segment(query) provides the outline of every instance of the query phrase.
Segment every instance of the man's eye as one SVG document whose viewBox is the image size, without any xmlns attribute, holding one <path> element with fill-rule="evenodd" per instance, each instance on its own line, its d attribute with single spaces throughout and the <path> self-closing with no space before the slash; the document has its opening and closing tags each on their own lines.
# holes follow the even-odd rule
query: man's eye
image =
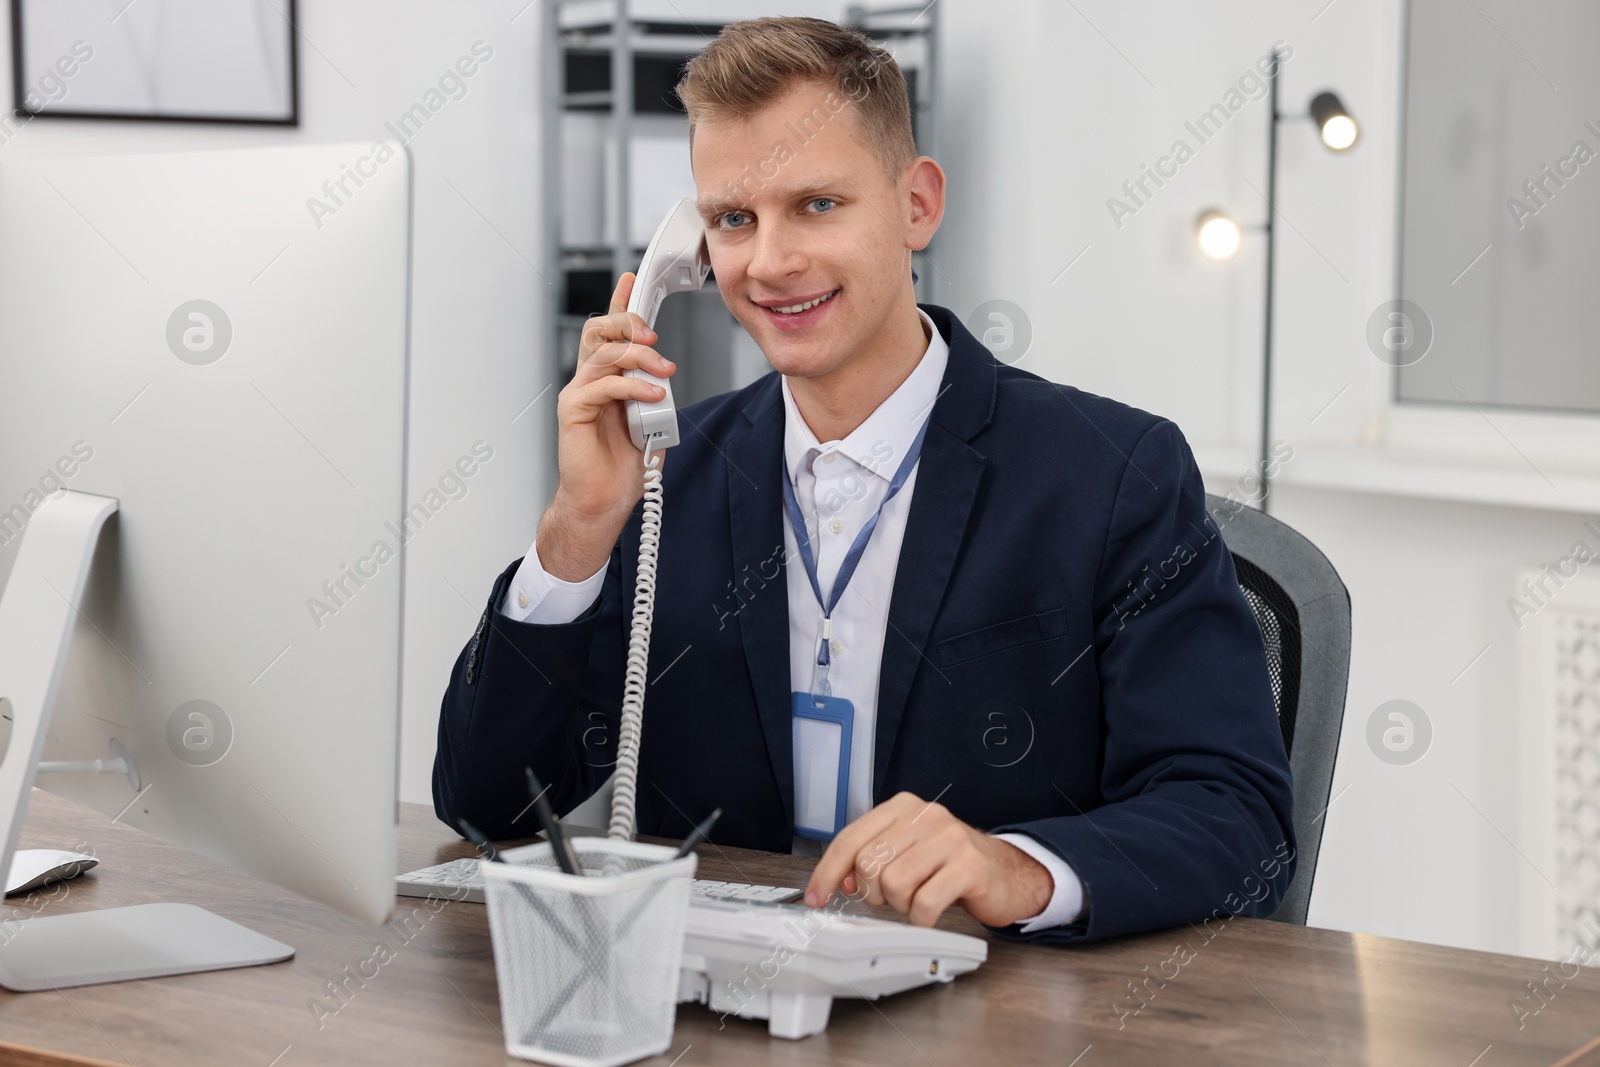
<svg viewBox="0 0 1600 1067">
<path fill-rule="evenodd" d="M 736 219 L 741 219 L 745 217 L 744 213 L 740 212 L 730 212 L 723 215 L 719 221 L 726 228 L 739 228 L 737 225 L 731 224 L 729 220 Z"/>
<path fill-rule="evenodd" d="M 809 206 L 814 206 L 818 204 L 824 204 L 832 206 L 837 203 L 833 199 L 824 197 L 825 198 L 817 198 L 809 202 Z"/>
</svg>

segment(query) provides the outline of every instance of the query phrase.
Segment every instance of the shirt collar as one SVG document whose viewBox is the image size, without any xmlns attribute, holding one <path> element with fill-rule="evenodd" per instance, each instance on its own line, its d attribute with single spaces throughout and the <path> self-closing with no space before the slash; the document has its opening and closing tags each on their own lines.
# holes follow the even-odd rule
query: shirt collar
<svg viewBox="0 0 1600 1067">
<path fill-rule="evenodd" d="M 831 447 L 889 482 L 937 398 L 949 355 L 949 347 L 931 318 L 919 306 L 918 313 L 930 338 L 923 356 L 905 380 L 861 424 L 841 441 L 820 443 L 799 412 L 787 379 L 780 376 L 785 413 L 784 449 L 786 470 L 791 482 L 796 482 L 802 465 L 810 451 L 827 452 Z"/>
</svg>

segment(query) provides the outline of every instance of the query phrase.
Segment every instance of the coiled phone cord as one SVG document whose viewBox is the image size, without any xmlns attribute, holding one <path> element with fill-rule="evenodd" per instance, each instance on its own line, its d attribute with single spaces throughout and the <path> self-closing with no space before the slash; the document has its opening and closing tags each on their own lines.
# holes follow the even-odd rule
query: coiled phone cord
<svg viewBox="0 0 1600 1067">
<path fill-rule="evenodd" d="M 661 454 L 644 453 L 644 485 L 642 517 L 632 621 L 626 665 L 617 762 L 608 837 L 614 840 L 632 840 L 634 833 L 636 786 L 656 582 L 656 572 L 663 502 Z"/>
</svg>

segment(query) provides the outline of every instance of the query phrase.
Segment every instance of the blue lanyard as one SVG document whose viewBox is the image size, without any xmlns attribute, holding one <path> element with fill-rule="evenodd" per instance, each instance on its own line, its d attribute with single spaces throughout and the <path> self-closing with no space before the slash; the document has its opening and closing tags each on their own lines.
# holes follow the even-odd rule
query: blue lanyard
<svg viewBox="0 0 1600 1067">
<path fill-rule="evenodd" d="M 916 434 L 907 453 L 890 481 L 888 492 L 876 511 L 858 533 L 843 560 L 828 598 L 824 600 L 804 518 L 793 487 L 785 471 L 783 483 L 789 518 L 809 580 L 822 612 L 821 631 L 812 691 L 814 703 L 822 704 L 831 694 L 826 672 L 830 662 L 831 615 L 858 564 L 885 506 L 903 487 L 918 459 L 931 417 L 931 412 Z"/>
</svg>

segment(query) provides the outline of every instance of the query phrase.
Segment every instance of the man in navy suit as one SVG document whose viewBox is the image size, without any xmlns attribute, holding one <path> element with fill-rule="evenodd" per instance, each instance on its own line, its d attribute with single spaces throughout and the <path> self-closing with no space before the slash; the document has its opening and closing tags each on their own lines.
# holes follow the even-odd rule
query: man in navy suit
<svg viewBox="0 0 1600 1067">
<path fill-rule="evenodd" d="M 892 59 L 854 33 L 815 19 L 766 19 L 731 25 L 690 65 L 678 90 L 691 118 L 691 157 L 711 262 L 723 298 L 777 371 L 752 385 L 681 410 L 682 443 L 664 455 L 664 513 L 637 797 L 638 832 L 679 838 L 716 806 L 725 810 L 712 839 L 729 845 L 821 855 L 806 892 L 813 907 L 841 889 L 929 924 L 955 903 L 1003 936 L 1043 941 L 1087 940 L 1196 921 L 1218 912 L 1270 915 L 1293 874 L 1292 788 L 1258 629 L 1205 503 L 1191 450 L 1171 422 L 999 363 L 946 308 L 914 303 L 910 263 L 943 218 L 944 172 L 913 148 L 904 82 Z M 507 838 L 531 834 L 523 767 L 535 769 L 561 812 L 593 795 L 613 769 L 640 532 L 641 464 L 620 401 L 662 396 L 626 368 L 671 375 L 647 324 L 624 310 L 634 278 L 623 274 L 609 313 L 585 327 L 577 373 L 558 399 L 560 483 L 528 554 L 500 575 L 443 697 L 434 783 L 437 814 Z"/>
</svg>

